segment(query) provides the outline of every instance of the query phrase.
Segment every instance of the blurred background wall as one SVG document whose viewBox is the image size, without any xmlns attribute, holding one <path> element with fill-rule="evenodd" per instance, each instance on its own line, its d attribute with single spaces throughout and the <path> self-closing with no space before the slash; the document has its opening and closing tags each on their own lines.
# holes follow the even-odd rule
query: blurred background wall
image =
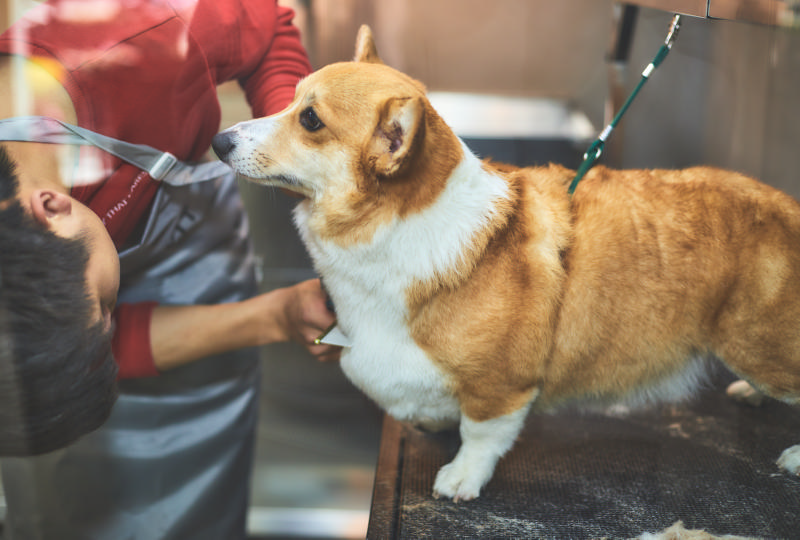
<svg viewBox="0 0 800 540">
<path fill-rule="evenodd" d="M 479 0 L 311 0 L 310 5 L 312 59 L 317 66 L 352 58 L 354 38 L 360 24 L 365 23 L 372 27 L 379 52 L 386 63 L 424 82 L 430 90 L 569 99 L 591 114 L 592 120 L 601 121 L 605 75 L 604 56 L 612 23 L 612 2 L 608 0 L 561 0 L 557 2 L 522 0 L 497 0 L 490 2 Z"/>
<path fill-rule="evenodd" d="M 726 20 L 686 18 L 673 51 L 644 90 L 624 120 L 624 135 L 611 139 L 621 152 L 620 165 L 627 167 L 674 167 L 698 164 L 709 164 L 733 169 L 754 176 L 800 198 L 800 154 L 797 150 L 800 139 L 800 33 L 797 29 Z M 648 62 L 654 51 L 653 40 L 665 30 L 670 18 L 669 14 L 657 10 L 641 9 L 632 48 L 627 88 L 632 88 L 637 70 Z"/>
</svg>

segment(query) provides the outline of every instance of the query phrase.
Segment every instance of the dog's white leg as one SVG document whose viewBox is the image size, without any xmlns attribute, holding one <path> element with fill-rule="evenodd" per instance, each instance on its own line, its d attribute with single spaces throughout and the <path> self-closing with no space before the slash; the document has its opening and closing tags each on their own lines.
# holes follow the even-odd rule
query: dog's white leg
<svg viewBox="0 0 800 540">
<path fill-rule="evenodd" d="M 778 466 L 791 474 L 800 475 L 800 445 L 795 445 L 783 451 L 783 452 L 777 461 Z"/>
<path fill-rule="evenodd" d="M 454 460 L 440 469 L 437 475 L 434 486 L 434 496 L 450 496 L 454 501 L 475 499 L 479 494 L 481 489 L 490 479 L 498 459 L 510 449 L 523 426 L 530 405 L 528 405 L 518 410 L 500 417 L 484 421 L 474 421 L 463 415 L 460 425 L 462 444 Z"/>
</svg>

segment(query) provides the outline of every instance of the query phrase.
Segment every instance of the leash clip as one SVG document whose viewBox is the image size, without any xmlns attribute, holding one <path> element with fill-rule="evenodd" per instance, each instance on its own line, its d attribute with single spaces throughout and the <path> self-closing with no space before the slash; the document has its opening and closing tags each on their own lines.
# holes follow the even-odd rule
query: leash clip
<svg viewBox="0 0 800 540">
<path fill-rule="evenodd" d="M 675 41 L 681 25 L 681 15 L 676 14 L 673 18 L 668 31 L 668 34 L 665 40 L 665 45 L 670 48 L 671 48 Z"/>
</svg>

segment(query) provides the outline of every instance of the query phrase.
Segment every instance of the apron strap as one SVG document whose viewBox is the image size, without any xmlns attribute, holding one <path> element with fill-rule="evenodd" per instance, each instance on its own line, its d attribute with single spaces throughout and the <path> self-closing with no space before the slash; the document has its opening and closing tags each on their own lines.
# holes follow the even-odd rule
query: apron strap
<svg viewBox="0 0 800 540">
<path fill-rule="evenodd" d="M 229 166 L 220 161 L 215 161 L 191 165 L 179 160 L 171 153 L 161 151 L 147 145 L 133 144 L 106 136 L 50 117 L 38 116 L 24 116 L 8 118 L 0 120 L 0 140 L 95 146 L 147 172 L 154 179 L 171 185 L 178 186 L 213 179 L 230 171 Z"/>
</svg>

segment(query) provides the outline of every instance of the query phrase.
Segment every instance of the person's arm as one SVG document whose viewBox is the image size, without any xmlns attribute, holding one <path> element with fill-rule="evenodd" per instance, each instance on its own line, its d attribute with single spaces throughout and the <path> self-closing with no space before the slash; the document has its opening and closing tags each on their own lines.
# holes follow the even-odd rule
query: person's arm
<svg viewBox="0 0 800 540">
<path fill-rule="evenodd" d="M 313 340 L 333 322 L 334 316 L 325 307 L 325 297 L 316 279 L 295 286 L 270 292 L 242 302 L 217 305 L 183 306 L 131 306 L 126 320 L 119 320 L 115 350 L 122 378 L 151 376 L 209 355 L 245 347 L 292 340 L 302 344 L 321 361 L 338 357 L 339 348 L 313 344 Z M 296 83 L 311 70 L 297 28 L 292 25 L 292 12 L 273 1 L 245 0 L 240 3 L 206 2 L 184 14 L 194 40 L 204 52 L 212 76 L 218 84 L 233 79 L 240 80 L 255 116 L 277 112 L 291 101 Z"/>
<path fill-rule="evenodd" d="M 299 29 L 292 24 L 294 12 L 285 6 L 279 6 L 275 0 L 243 0 L 237 3 L 215 2 L 203 2 L 193 11 L 190 26 L 192 35 L 204 52 L 212 76 L 217 84 L 237 80 L 244 91 L 254 117 L 260 117 L 279 112 L 292 101 L 296 84 L 312 70 L 306 51 L 302 44 Z"/>
<path fill-rule="evenodd" d="M 214 305 L 179 306 L 157 306 L 153 311 L 150 327 L 150 341 L 154 366 L 161 372 L 210 355 L 246 347 L 259 346 L 277 342 L 294 341 L 304 345 L 317 359 L 328 360 L 338 358 L 340 348 L 323 345 L 314 345 L 313 341 L 333 322 L 334 317 L 325 306 L 325 297 L 318 280 L 310 280 L 291 287 L 279 289 L 239 302 Z"/>
<path fill-rule="evenodd" d="M 293 100 L 297 83 L 311 72 L 311 66 L 306 52 L 301 42 L 300 32 L 293 24 L 294 13 L 286 7 L 278 6 L 273 39 L 267 53 L 260 61 L 257 67 L 245 76 L 239 79 L 240 84 L 245 92 L 247 100 L 251 107 L 254 118 L 278 113 Z"/>
</svg>

